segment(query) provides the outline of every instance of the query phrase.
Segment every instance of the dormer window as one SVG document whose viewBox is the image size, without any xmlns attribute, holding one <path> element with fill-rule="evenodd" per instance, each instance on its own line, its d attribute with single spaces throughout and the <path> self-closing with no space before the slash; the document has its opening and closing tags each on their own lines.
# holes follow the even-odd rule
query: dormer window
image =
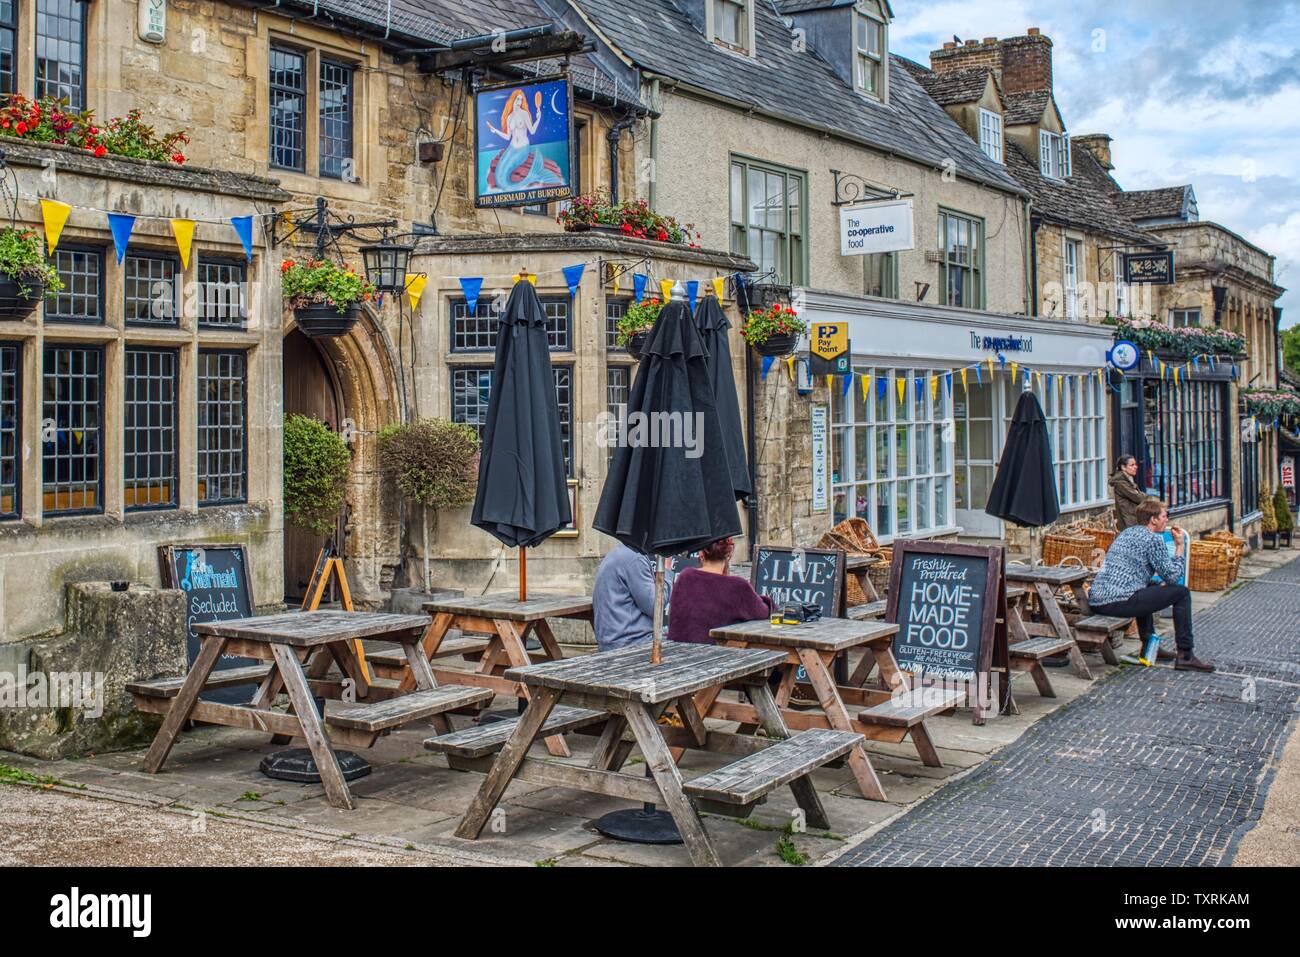
<svg viewBox="0 0 1300 957">
<path fill-rule="evenodd" d="M 750 0 L 708 0 L 709 22 L 709 36 L 711 41 L 746 54 L 750 54 Z"/>
<path fill-rule="evenodd" d="M 1070 147 L 1068 134 L 1055 134 L 1040 130 L 1040 171 L 1042 175 L 1056 179 L 1067 179 L 1071 174 Z"/>
<path fill-rule="evenodd" d="M 884 22 L 858 10 L 855 14 L 855 84 L 858 90 L 878 99 L 883 99 L 886 40 L 886 30 Z"/>
<path fill-rule="evenodd" d="M 982 151 L 992 160 L 998 163 L 1003 163 L 1003 133 L 1002 116 L 998 113 L 981 108 L 979 112 L 979 140 Z"/>
</svg>

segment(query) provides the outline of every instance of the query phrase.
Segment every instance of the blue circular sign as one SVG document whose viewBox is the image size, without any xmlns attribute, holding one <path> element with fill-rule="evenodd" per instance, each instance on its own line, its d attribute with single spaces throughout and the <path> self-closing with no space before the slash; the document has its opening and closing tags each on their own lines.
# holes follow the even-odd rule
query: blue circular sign
<svg viewBox="0 0 1300 957">
<path fill-rule="evenodd" d="M 1135 367 L 1140 361 L 1140 352 L 1135 344 L 1126 340 L 1122 340 L 1115 343 L 1107 354 L 1107 360 L 1115 368 L 1126 371 Z"/>
</svg>

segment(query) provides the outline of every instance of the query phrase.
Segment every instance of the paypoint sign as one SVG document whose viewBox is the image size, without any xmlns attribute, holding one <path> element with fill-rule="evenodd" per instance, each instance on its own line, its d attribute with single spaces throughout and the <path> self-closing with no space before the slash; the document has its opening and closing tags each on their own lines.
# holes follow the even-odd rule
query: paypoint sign
<svg viewBox="0 0 1300 957">
<path fill-rule="evenodd" d="M 822 322 L 813 324 L 810 330 L 810 351 L 811 355 L 810 372 L 813 376 L 847 374 L 850 370 L 850 356 L 848 334 L 848 324 L 844 322 Z"/>
</svg>

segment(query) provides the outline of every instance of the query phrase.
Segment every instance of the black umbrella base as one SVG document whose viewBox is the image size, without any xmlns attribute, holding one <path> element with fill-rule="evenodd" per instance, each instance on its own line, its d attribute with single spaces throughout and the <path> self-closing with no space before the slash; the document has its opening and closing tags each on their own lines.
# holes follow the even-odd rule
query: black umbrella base
<svg viewBox="0 0 1300 957">
<path fill-rule="evenodd" d="M 1056 668 L 1062 668 L 1067 667 L 1071 664 L 1068 655 L 1059 655 L 1042 659 L 1042 663 L 1045 667 Z"/>
<path fill-rule="evenodd" d="M 670 814 L 653 808 L 649 810 L 642 809 L 616 811 L 605 815 L 593 822 L 595 829 L 604 836 L 624 842 L 655 845 L 674 845 L 684 843 Z"/>
<path fill-rule="evenodd" d="M 260 762 L 259 769 L 266 777 L 298 783 L 320 783 L 320 778 L 314 758 L 308 748 L 292 748 L 270 753 Z M 335 751 L 345 781 L 352 781 L 371 774 L 372 767 L 366 760 L 350 751 Z"/>
</svg>

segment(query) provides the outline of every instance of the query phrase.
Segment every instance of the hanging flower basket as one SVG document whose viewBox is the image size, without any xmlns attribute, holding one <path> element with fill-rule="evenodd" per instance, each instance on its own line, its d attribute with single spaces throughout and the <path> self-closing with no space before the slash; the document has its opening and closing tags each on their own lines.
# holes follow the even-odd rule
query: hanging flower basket
<svg viewBox="0 0 1300 957">
<path fill-rule="evenodd" d="M 359 315 L 359 306 L 353 304 L 340 313 L 334 305 L 329 303 L 322 303 L 304 306 L 294 309 L 295 320 L 301 332 L 309 338 L 331 338 L 347 334 L 356 323 Z"/>
<path fill-rule="evenodd" d="M 350 266 L 340 266 L 326 260 L 310 260 L 303 265 L 287 259 L 281 266 L 283 297 L 293 309 L 299 329 L 310 338 L 330 338 L 346 334 L 356 323 L 362 301 L 371 301 L 377 290 L 369 281 L 355 273 Z"/>
<path fill-rule="evenodd" d="M 625 347 L 628 354 L 638 361 L 642 359 L 642 351 L 649 335 L 649 331 L 643 331 L 632 334 L 626 341 Z"/>
<path fill-rule="evenodd" d="M 791 307 L 776 303 L 764 310 L 750 311 L 741 328 L 741 334 L 748 344 L 760 355 L 766 357 L 779 357 L 792 354 L 800 336 L 806 329 L 806 324 Z"/>
<path fill-rule="evenodd" d="M 616 324 L 616 344 L 625 348 L 633 358 L 640 360 L 642 349 L 664 305 L 657 297 L 645 297 L 641 302 L 628 306 L 623 316 L 619 318 Z"/>
<path fill-rule="evenodd" d="M 26 319 L 40 303 L 44 294 L 44 284 L 30 281 L 18 282 L 0 275 L 0 319 Z"/>
</svg>

